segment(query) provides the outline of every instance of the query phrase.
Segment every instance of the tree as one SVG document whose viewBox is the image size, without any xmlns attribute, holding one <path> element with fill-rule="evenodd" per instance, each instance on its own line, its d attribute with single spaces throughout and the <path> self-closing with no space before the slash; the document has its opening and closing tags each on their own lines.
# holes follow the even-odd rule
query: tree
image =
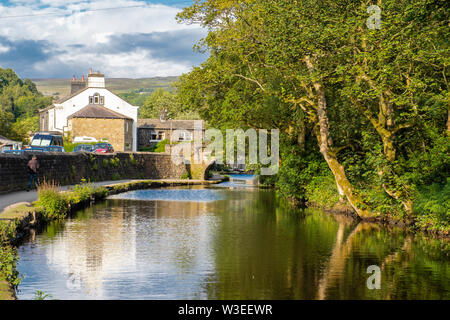
<svg viewBox="0 0 450 320">
<path fill-rule="evenodd" d="M 44 97 L 37 89 L 35 85 L 31 80 L 27 79 L 23 81 L 18 77 L 12 69 L 0 69 L 0 134 L 10 138 L 27 142 L 28 134 L 29 131 L 37 131 L 39 127 L 39 110 L 44 108 L 50 104 L 52 99 L 51 97 Z"/>
<path fill-rule="evenodd" d="M 449 109 L 448 98 L 448 4 L 440 0 L 388 0 L 379 4 L 383 14 L 381 29 L 369 30 L 366 25 L 367 7 L 366 2 L 318 0 L 245 0 L 223 1 L 198 1 L 178 15 L 179 22 L 198 23 L 209 29 L 208 36 L 200 42 L 199 47 L 210 52 L 210 58 L 198 68 L 180 78 L 179 93 L 184 104 L 197 109 L 204 118 L 219 126 L 238 126 L 242 124 L 258 128 L 280 127 L 283 140 L 303 150 L 306 145 L 310 152 L 320 151 L 335 179 L 339 191 L 360 216 L 365 216 L 398 210 L 397 205 L 403 206 L 404 212 L 412 213 L 415 184 L 423 182 L 414 160 L 420 152 L 436 156 L 444 162 L 437 166 L 430 155 L 426 161 L 431 164 L 427 175 L 443 176 L 438 171 L 448 167 L 448 160 L 433 152 L 439 144 L 442 150 L 448 150 L 449 142 L 441 137 L 446 136 Z M 316 139 L 316 148 L 306 142 Z"/>
</svg>

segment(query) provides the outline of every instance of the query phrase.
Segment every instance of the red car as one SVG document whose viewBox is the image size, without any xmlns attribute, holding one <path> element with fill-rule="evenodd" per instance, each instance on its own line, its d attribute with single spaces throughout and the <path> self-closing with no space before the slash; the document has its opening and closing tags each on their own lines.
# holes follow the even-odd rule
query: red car
<svg viewBox="0 0 450 320">
<path fill-rule="evenodd" d="M 114 149 L 112 145 L 108 143 L 96 143 L 93 148 L 93 152 L 102 153 L 114 153 Z"/>
</svg>

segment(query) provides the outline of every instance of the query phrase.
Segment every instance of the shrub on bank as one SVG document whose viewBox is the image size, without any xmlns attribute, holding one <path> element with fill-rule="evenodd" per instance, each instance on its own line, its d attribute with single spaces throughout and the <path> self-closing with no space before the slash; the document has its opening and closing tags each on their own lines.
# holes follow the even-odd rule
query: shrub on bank
<svg viewBox="0 0 450 320">
<path fill-rule="evenodd" d="M 38 188 L 38 199 L 36 203 L 37 207 L 41 208 L 47 219 L 51 219 L 64 218 L 68 211 L 68 201 L 67 196 L 60 192 L 60 188 L 56 183 L 52 182 L 48 182 L 44 181 Z"/>
<path fill-rule="evenodd" d="M 331 173 L 326 172 L 322 175 L 315 176 L 311 179 L 310 183 L 305 186 L 305 191 L 306 197 L 308 201 L 314 204 L 321 206 L 325 208 L 332 208 L 339 202 L 340 198 L 337 188 L 335 180 Z"/>
<path fill-rule="evenodd" d="M 17 220 L 13 220 L 9 221 L 0 221 L 0 280 L 5 280 L 12 285 L 13 288 L 16 288 L 20 283 L 19 273 L 16 268 L 16 264 L 18 259 L 17 251 L 14 247 L 10 245 L 10 241 L 15 238 L 16 234 L 17 224 Z"/>
<path fill-rule="evenodd" d="M 38 199 L 36 203 L 36 207 L 40 208 L 43 212 L 48 220 L 63 218 L 67 215 L 69 208 L 80 203 L 88 201 L 92 199 L 100 199 L 106 197 L 108 194 L 108 190 L 104 187 L 97 187 L 82 180 L 82 183 L 74 187 L 71 191 L 61 192 L 59 186 L 54 183 L 50 183 L 44 182 L 38 189 Z"/>
<path fill-rule="evenodd" d="M 448 178 L 446 183 L 442 185 L 437 183 L 424 187 L 420 188 L 414 204 L 414 211 L 417 215 L 417 224 L 419 227 L 446 232 L 450 231 L 450 178 Z"/>
</svg>

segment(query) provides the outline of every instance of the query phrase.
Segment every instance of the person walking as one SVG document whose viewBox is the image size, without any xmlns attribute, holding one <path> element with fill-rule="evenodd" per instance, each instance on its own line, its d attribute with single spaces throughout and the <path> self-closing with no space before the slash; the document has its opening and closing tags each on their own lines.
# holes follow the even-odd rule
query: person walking
<svg viewBox="0 0 450 320">
<path fill-rule="evenodd" d="M 38 161 L 36 156 L 34 155 L 33 155 L 31 160 L 29 161 L 27 165 L 29 172 L 30 175 L 29 180 L 27 191 L 27 192 L 30 191 L 32 185 L 37 188 L 38 182 L 38 175 L 37 175 L 39 167 L 39 161 Z"/>
</svg>

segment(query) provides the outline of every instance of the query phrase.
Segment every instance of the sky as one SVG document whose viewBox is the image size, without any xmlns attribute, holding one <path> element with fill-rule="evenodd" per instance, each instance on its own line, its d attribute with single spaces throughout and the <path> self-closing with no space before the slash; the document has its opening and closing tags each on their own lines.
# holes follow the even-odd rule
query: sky
<svg viewBox="0 0 450 320">
<path fill-rule="evenodd" d="M 90 68 L 103 73 L 110 78 L 137 78 L 163 76 L 176 76 L 189 71 L 207 58 L 205 55 L 194 51 L 193 46 L 202 38 L 206 36 L 206 31 L 197 25 L 178 24 L 174 18 L 182 7 L 191 5 L 192 1 L 185 0 L 46 0 L 0 0 L 0 68 L 13 68 L 21 78 L 70 78 L 75 75 L 78 79 L 83 74 L 87 74 Z"/>
</svg>

